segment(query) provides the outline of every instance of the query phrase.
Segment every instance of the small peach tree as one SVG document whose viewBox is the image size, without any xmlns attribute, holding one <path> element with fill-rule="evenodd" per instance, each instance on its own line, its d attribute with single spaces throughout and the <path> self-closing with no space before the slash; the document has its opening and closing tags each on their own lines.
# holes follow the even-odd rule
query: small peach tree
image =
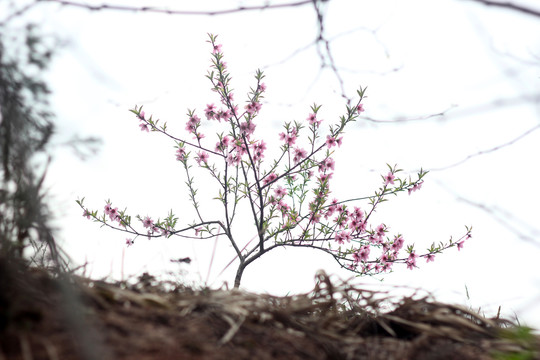
<svg viewBox="0 0 540 360">
<path fill-rule="evenodd" d="M 417 259 L 422 257 L 428 262 L 433 261 L 436 254 L 455 246 L 460 249 L 471 234 L 471 228 L 466 227 L 466 233 L 456 241 L 433 243 L 423 254 L 418 254 L 412 244 L 405 246 L 405 240 L 399 233 L 389 237 L 389 227 L 383 223 L 373 225 L 370 221 L 375 209 L 390 196 L 405 192 L 412 193 L 421 188 L 426 171 L 420 171 L 414 179 L 399 176 L 402 170 L 388 164 L 388 173 L 382 176 L 381 186 L 370 196 L 340 200 L 330 198 L 330 186 L 335 165 L 332 154 L 342 144 L 345 127 L 357 120 L 364 110 L 362 102 L 365 97 L 365 87 L 358 90 L 356 103 L 346 105 L 344 114 L 324 132 L 318 113 L 321 106 L 313 104 L 305 122 L 287 122 L 278 137 L 282 143 L 273 161 L 267 161 L 267 143 L 256 133 L 256 120 L 262 107 L 261 100 L 266 89 L 263 73 L 258 69 L 255 76 L 256 84 L 248 94 L 246 105 L 240 110 L 230 86 L 230 78 L 220 45 L 216 43 L 217 36 L 209 34 L 209 42 L 212 47 L 212 65 L 207 77 L 212 82 L 212 90 L 218 94 L 221 105 L 208 104 L 205 110 L 205 119 L 226 130 L 217 132 L 214 143 L 201 130 L 201 120 L 194 110 L 188 110 L 185 129 L 189 136 L 177 136 L 168 132 L 166 124 L 147 116 L 140 105 L 130 110 L 137 118 L 142 131 L 160 133 L 175 142 L 176 159 L 185 170 L 190 200 L 196 212 L 196 219 L 183 226 L 178 226 L 178 219 L 171 209 L 167 217 L 155 219 L 149 216 L 135 216 L 144 229 L 138 230 L 127 210 L 120 211 L 107 200 L 103 213 L 89 209 L 83 204 L 84 198 L 77 200 L 84 212 L 83 216 L 109 227 L 132 234 L 125 242 L 131 247 L 139 236 L 148 238 L 182 236 L 191 231 L 199 238 L 211 238 L 224 235 L 234 249 L 238 263 L 234 286 L 240 286 L 243 272 L 249 264 L 274 249 L 281 247 L 304 247 L 320 250 L 330 255 L 343 267 L 359 275 L 372 275 L 391 271 L 394 264 L 403 263 L 410 269 L 417 267 Z M 216 198 L 224 212 L 220 218 L 208 218 L 200 210 L 194 178 L 190 170 L 195 165 L 204 169 L 217 185 Z M 254 238 L 241 248 L 232 225 L 237 221 L 237 211 L 241 203 L 248 203 Z M 306 139 L 305 146 L 299 145 L 302 134 Z M 366 207 L 356 206 L 364 200 Z M 241 226 L 243 234 L 247 226 Z"/>
</svg>

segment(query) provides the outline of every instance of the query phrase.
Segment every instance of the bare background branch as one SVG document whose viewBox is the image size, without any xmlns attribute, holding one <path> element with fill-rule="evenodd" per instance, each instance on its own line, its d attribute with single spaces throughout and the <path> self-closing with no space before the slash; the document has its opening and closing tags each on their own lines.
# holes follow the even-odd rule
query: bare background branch
<svg viewBox="0 0 540 360">
<path fill-rule="evenodd" d="M 510 2 L 501 2 L 485 0 L 467 0 L 483 4 L 487 6 L 493 7 L 497 7 L 523 14 L 531 15 L 536 17 L 540 17 L 540 12 L 539 10 L 523 6 Z"/>
</svg>

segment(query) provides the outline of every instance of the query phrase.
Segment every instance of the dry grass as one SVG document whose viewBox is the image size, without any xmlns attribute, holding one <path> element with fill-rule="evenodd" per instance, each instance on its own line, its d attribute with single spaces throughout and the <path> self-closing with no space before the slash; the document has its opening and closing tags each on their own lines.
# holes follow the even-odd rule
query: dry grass
<svg viewBox="0 0 540 360">
<path fill-rule="evenodd" d="M 157 283 L 150 276 L 142 277 L 135 285 L 115 284 L 72 276 L 66 278 L 55 276 L 44 270 L 27 270 L 8 268 L 5 262 L 0 265 L 0 359 L 253 359 L 490 359 L 497 355 L 502 359 L 540 359 L 540 339 L 509 322 L 499 318 L 488 319 L 462 306 L 439 303 L 429 296 L 413 296 L 396 299 L 383 292 L 363 289 L 344 282 L 332 282 L 324 272 L 318 273 L 314 290 L 307 294 L 283 297 L 255 294 L 234 290 L 191 289 L 171 283 Z"/>
</svg>

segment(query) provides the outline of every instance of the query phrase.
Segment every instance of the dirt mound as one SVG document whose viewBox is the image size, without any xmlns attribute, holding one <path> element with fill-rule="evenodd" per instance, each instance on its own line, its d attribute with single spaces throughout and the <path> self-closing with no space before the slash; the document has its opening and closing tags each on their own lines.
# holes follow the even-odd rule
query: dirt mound
<svg viewBox="0 0 540 360">
<path fill-rule="evenodd" d="M 540 359 L 540 340 L 525 329 L 501 319 L 487 319 L 463 307 L 440 303 L 428 297 L 418 298 L 408 297 L 393 301 L 382 293 L 357 288 L 345 282 L 334 285 L 324 273 L 318 274 L 314 290 L 308 294 L 284 297 L 254 294 L 236 290 L 196 290 L 171 283 L 158 283 L 149 275 L 142 276 L 136 284 L 110 283 L 36 269 L 0 262 L 0 359 L 52 359 L 285 359 L 490 359 L 494 356 L 503 359 Z M 383 313 L 381 303 L 387 304 Z"/>
</svg>

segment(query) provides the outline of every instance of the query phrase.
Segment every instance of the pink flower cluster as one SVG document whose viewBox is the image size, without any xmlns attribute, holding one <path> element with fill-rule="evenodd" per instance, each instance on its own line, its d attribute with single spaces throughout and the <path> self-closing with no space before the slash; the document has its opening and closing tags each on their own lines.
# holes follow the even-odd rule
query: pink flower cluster
<svg viewBox="0 0 540 360">
<path fill-rule="evenodd" d="M 297 137 L 297 133 L 296 129 L 292 129 L 292 130 L 286 133 L 280 133 L 279 136 L 280 140 L 284 141 L 286 145 L 291 146 L 295 144 Z"/>
<path fill-rule="evenodd" d="M 104 211 L 105 215 L 109 216 L 109 219 L 112 221 L 116 221 L 121 225 L 123 224 L 122 221 L 121 217 L 118 211 L 118 208 L 112 208 L 111 204 L 109 203 L 107 203 L 104 208 Z"/>
<path fill-rule="evenodd" d="M 160 222 L 156 223 L 148 216 L 147 215 L 144 219 L 140 219 L 143 225 L 143 227 L 148 229 L 147 232 L 147 236 L 149 240 L 153 234 L 154 236 L 156 233 L 160 233 L 162 237 L 163 236 L 167 236 L 166 237 L 171 235 L 173 230 L 171 227 L 164 224 L 158 223 Z"/>
<path fill-rule="evenodd" d="M 138 116 L 138 118 L 142 121 L 138 124 L 142 132 L 143 131 L 149 132 L 148 124 L 147 123 L 145 117 L 145 112 L 143 111 L 142 110 Z"/>
</svg>

